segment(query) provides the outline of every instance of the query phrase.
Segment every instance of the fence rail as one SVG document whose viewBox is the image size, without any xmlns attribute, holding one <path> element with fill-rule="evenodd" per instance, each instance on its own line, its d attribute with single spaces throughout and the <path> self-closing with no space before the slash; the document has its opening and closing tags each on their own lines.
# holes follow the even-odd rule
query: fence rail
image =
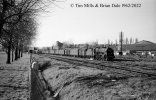
<svg viewBox="0 0 156 100">
<path fill-rule="evenodd" d="M 34 58 L 31 52 L 30 57 L 30 66 L 31 64 L 30 69 L 29 75 L 30 87 L 30 100 L 60 100 L 52 96 L 54 95 L 52 90 L 50 86 L 45 80 L 41 72 L 38 68 L 39 68 L 39 65 L 36 59 L 35 60 L 35 56 Z"/>
<path fill-rule="evenodd" d="M 38 65 L 37 62 L 35 65 L 33 61 L 31 68 L 30 67 L 31 71 L 31 76 L 30 74 L 31 80 L 31 89 L 30 96 L 30 100 L 46 100 L 46 97 L 45 92 L 47 89 L 47 87 L 44 81 L 40 71 L 37 69 Z"/>
<path fill-rule="evenodd" d="M 45 97 L 46 99 L 44 92 L 46 90 L 46 86 L 44 86 L 44 84 L 39 76 L 39 72 L 33 68 L 31 68 L 31 89 L 30 100 L 46 100 Z"/>
</svg>

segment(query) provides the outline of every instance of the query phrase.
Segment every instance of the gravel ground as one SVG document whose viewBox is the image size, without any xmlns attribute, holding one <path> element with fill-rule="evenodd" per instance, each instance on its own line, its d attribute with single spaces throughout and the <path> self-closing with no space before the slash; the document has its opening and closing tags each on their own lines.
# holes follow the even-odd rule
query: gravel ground
<svg viewBox="0 0 156 100">
<path fill-rule="evenodd" d="M 29 73 L 30 61 L 29 63 L 30 59 L 28 58 L 30 58 L 28 54 L 24 54 L 22 58 L 16 61 L 15 61 L 11 64 L 5 64 L 6 62 L 6 54 L 2 52 L 0 52 L 0 80 L 1 78 L 0 83 L 0 100 L 28 100 L 29 98 Z"/>
</svg>

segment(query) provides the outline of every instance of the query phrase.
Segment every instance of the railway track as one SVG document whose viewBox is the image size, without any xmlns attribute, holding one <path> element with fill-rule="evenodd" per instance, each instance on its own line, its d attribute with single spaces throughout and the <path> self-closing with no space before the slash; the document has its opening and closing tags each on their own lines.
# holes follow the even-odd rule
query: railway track
<svg viewBox="0 0 156 100">
<path fill-rule="evenodd" d="M 117 73 L 120 74 L 134 77 L 135 76 L 143 76 L 152 77 L 156 77 L 156 68 L 145 68 L 147 67 L 140 68 L 139 66 L 137 67 L 126 66 L 122 64 L 117 61 L 112 62 L 104 61 L 91 60 L 79 58 L 71 57 L 60 56 L 54 55 L 43 55 L 52 59 L 56 59 L 57 60 L 66 62 L 77 65 L 81 65 L 89 67 L 96 68 L 102 70 L 107 70 L 113 73 Z"/>
</svg>

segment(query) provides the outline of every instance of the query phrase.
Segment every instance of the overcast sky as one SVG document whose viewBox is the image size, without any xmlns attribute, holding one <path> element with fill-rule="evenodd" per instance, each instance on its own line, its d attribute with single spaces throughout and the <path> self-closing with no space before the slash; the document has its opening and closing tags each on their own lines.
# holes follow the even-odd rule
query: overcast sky
<svg viewBox="0 0 156 100">
<path fill-rule="evenodd" d="M 38 47 L 47 46 L 51 46 L 57 42 L 55 41 L 59 41 L 63 42 L 66 41 L 76 43 L 84 43 L 88 42 L 97 41 L 100 43 L 107 43 L 108 40 L 115 42 L 116 38 L 118 41 L 119 37 L 119 33 L 122 31 L 124 33 L 124 37 L 133 38 L 137 38 L 140 40 L 147 40 L 156 43 L 156 0 L 68 0 L 64 2 L 60 2 L 56 3 L 59 7 L 52 5 L 48 10 L 52 12 L 39 16 L 38 21 L 39 25 L 37 34 L 36 41 L 33 46 L 40 46 Z M 122 7 L 122 4 L 139 4 L 138 6 L 141 4 L 141 7 L 127 7 Z M 99 5 L 101 4 L 106 4 L 111 6 L 109 7 L 101 7 Z M 84 7 L 84 3 L 85 4 L 93 5 L 94 7 Z M 112 7 L 112 4 L 117 4 L 121 6 L 119 7 Z M 83 5 L 83 7 L 76 7 L 76 4 Z M 96 3 L 99 7 L 95 7 Z"/>
</svg>

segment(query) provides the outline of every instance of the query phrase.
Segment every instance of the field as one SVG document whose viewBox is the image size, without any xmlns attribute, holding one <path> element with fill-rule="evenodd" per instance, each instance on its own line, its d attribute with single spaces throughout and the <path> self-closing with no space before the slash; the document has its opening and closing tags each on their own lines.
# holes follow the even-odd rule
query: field
<svg viewBox="0 0 156 100">
<path fill-rule="evenodd" d="M 138 76 L 138 75 L 134 76 L 118 74 L 119 73 L 112 73 L 112 71 L 101 70 L 96 68 L 92 68 L 84 66 L 71 64 L 69 63 L 56 60 L 52 59 L 46 57 L 36 56 L 37 61 L 38 60 L 40 67 L 46 67 L 42 72 L 45 79 L 51 87 L 52 91 L 54 91 L 54 96 L 55 96 L 60 99 L 57 100 L 156 100 L 156 77 L 149 77 L 142 75 Z M 135 67 L 153 72 L 155 72 L 156 68 L 156 62 L 154 61 L 149 62 L 145 59 L 142 61 L 114 62 L 108 62 L 110 66 L 115 66 L 113 65 L 119 64 L 126 67 L 131 67 L 131 68 Z"/>
</svg>

